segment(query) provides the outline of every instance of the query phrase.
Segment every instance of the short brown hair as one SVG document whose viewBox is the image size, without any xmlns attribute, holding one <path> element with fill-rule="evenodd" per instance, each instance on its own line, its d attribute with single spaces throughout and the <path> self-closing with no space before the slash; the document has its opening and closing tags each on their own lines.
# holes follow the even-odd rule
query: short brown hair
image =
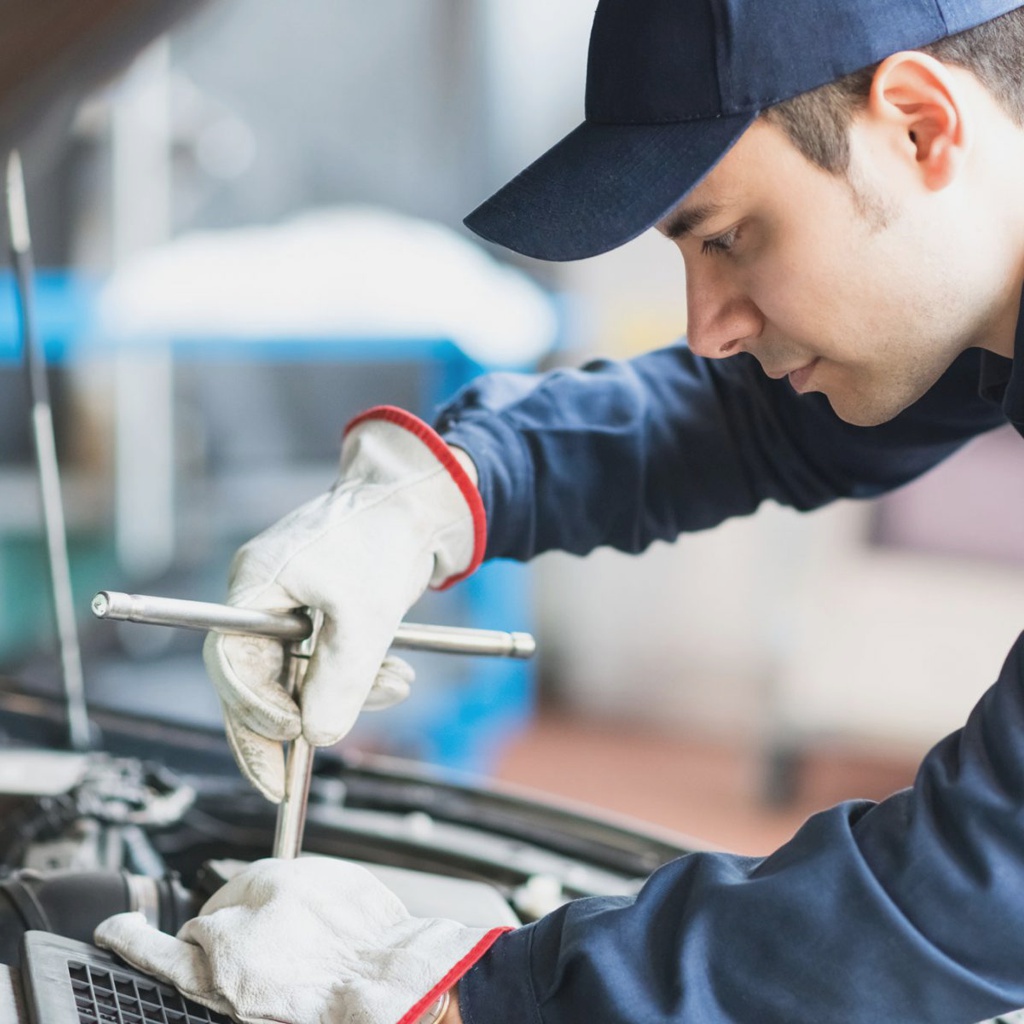
<svg viewBox="0 0 1024 1024">
<path fill-rule="evenodd" d="M 875 72 L 879 65 L 875 64 L 767 109 L 762 116 L 782 129 L 801 153 L 813 163 L 835 175 L 845 175 L 849 167 L 850 154 L 848 132 L 854 116 L 867 102 Z M 918 48 L 936 59 L 970 70 L 1002 105 L 1016 124 L 1024 127 L 1024 8 L 1018 8 L 974 28 Z"/>
</svg>

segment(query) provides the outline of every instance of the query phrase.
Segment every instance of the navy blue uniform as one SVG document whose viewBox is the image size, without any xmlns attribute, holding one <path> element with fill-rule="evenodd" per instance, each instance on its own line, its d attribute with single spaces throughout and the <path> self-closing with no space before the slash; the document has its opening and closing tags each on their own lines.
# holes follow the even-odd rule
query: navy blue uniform
<svg viewBox="0 0 1024 1024">
<path fill-rule="evenodd" d="M 1024 641 L 1021 636 L 967 723 L 926 755 L 913 786 L 881 802 L 851 801 L 813 816 L 792 839 L 767 859 L 697 852 L 655 871 L 637 897 L 581 899 L 502 938 L 460 983 L 461 1010 L 466 1023 L 612 1024 L 669 1022 L 769 1024 L 969 1024 L 1024 1005 Z M 583 553 L 603 544 L 630 551 L 755 510 L 766 499 L 808 510 L 840 497 L 871 497 L 909 481 L 979 434 L 1009 421 L 1024 435 L 1024 327 L 1012 361 L 974 350 L 960 357 L 920 401 L 887 424 L 863 429 L 840 422 L 821 394 L 798 396 L 786 382 L 767 379 L 750 355 L 706 362 L 680 344 L 624 362 L 603 361 L 542 376 L 494 374 L 471 384 L 440 414 L 438 429 L 475 458 L 488 517 L 488 556 L 526 559 L 549 548 Z"/>
</svg>

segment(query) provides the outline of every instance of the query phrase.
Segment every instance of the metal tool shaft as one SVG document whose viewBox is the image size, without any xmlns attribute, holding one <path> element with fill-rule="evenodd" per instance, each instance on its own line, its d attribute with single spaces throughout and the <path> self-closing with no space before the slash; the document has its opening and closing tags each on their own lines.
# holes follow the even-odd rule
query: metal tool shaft
<svg viewBox="0 0 1024 1024">
<path fill-rule="evenodd" d="M 269 613 L 219 604 L 107 591 L 101 591 L 93 598 L 92 609 L 96 617 L 208 631 L 259 636 L 298 643 L 308 638 L 313 630 L 311 618 L 303 612 Z M 408 623 L 400 623 L 393 641 L 393 647 L 447 653 L 527 659 L 535 653 L 536 645 L 533 637 L 527 633 Z"/>
<path fill-rule="evenodd" d="M 300 855 L 308 805 L 315 749 L 301 734 L 286 745 L 284 792 L 278 808 L 272 854 L 275 858 L 294 859 Z M 313 611 L 308 615 L 304 614 L 312 626 L 310 634 L 300 642 L 289 645 L 286 651 L 288 661 L 287 692 L 300 707 L 302 686 L 323 618 L 321 613 Z"/>
</svg>

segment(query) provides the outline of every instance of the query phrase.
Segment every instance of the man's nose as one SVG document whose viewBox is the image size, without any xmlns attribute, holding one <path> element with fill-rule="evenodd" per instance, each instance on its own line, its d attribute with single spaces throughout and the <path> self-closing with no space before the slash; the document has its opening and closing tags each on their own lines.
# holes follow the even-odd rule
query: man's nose
<svg viewBox="0 0 1024 1024">
<path fill-rule="evenodd" d="M 725 358 L 744 350 L 748 342 L 760 335 L 763 328 L 763 317 L 755 303 L 718 268 L 708 266 L 706 257 L 703 266 L 687 266 L 687 340 L 692 351 L 705 358 Z"/>
</svg>

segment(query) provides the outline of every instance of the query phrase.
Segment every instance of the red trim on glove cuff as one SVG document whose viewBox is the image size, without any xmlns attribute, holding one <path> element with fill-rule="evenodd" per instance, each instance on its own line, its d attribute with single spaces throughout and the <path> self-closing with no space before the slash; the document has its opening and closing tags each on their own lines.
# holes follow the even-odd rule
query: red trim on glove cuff
<svg viewBox="0 0 1024 1024">
<path fill-rule="evenodd" d="M 501 935 L 512 930 L 509 926 L 489 930 L 467 954 L 458 961 L 431 990 L 419 1000 L 401 1017 L 397 1024 L 415 1024 L 439 997 L 455 985 L 459 980 L 490 948 Z"/>
<path fill-rule="evenodd" d="M 397 407 L 382 405 L 368 409 L 351 420 L 344 429 L 344 437 L 357 426 L 367 421 L 382 420 L 392 423 L 407 430 L 423 442 L 451 476 L 469 506 L 473 521 L 474 541 L 472 557 L 466 569 L 450 577 L 433 589 L 442 590 L 451 586 L 472 574 L 481 564 L 486 546 L 486 517 L 479 491 L 442 437 L 426 423 L 407 411 Z"/>
</svg>

